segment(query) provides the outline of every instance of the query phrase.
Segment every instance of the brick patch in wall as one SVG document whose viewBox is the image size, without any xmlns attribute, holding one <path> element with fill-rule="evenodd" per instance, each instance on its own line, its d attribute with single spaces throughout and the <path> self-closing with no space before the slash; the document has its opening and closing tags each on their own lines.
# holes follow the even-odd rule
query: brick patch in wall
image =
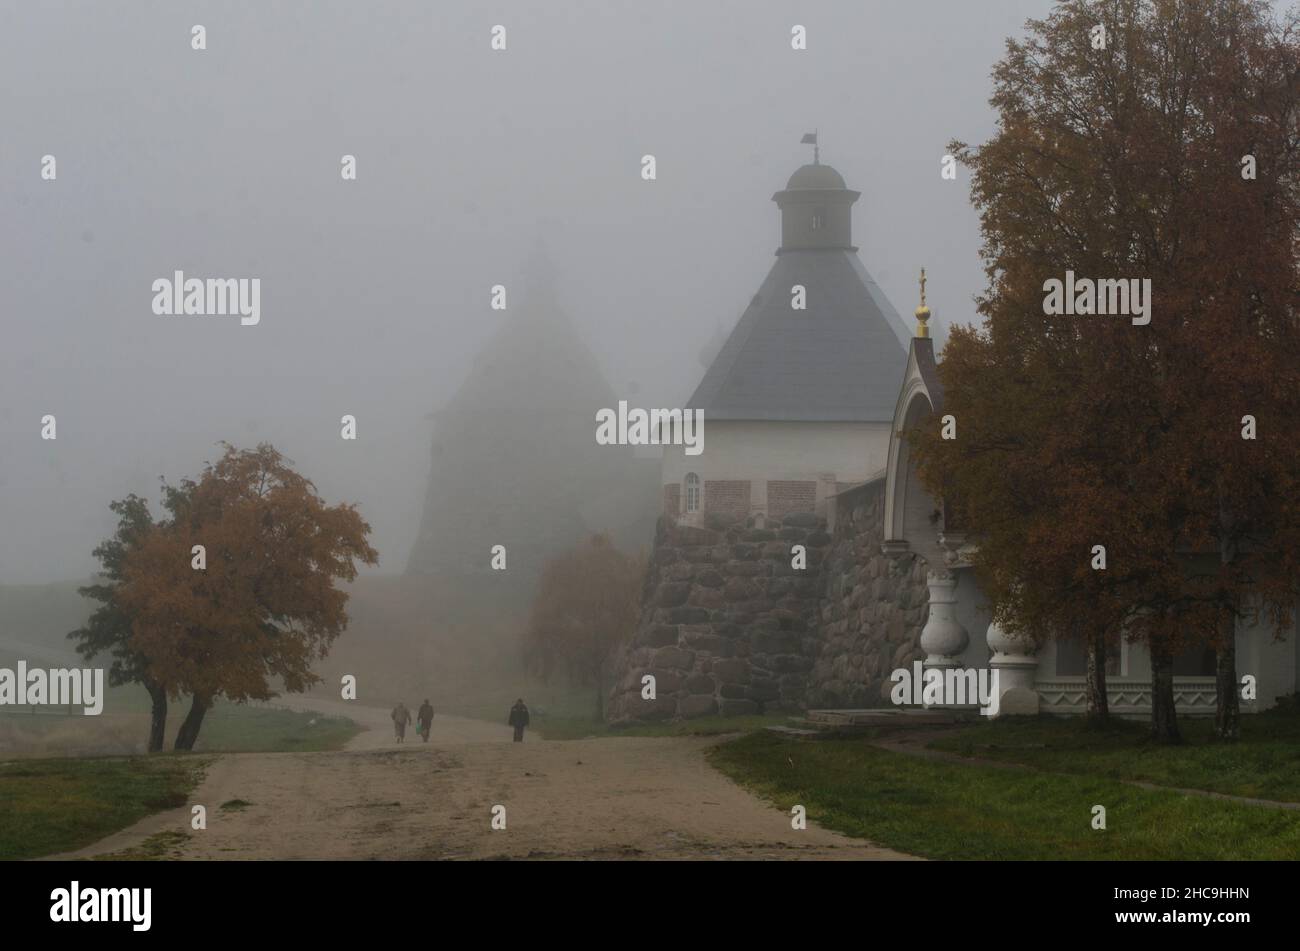
<svg viewBox="0 0 1300 951">
<path fill-rule="evenodd" d="M 749 515 L 751 500 L 751 483 L 747 480 L 711 480 L 704 483 L 704 510 L 709 513 L 724 513 L 743 517 Z"/>
<path fill-rule="evenodd" d="M 816 483 L 812 481 L 792 481 L 770 480 L 767 483 L 767 512 L 770 517 L 779 518 L 787 514 L 797 512 L 810 512 L 815 511 Z"/>
</svg>

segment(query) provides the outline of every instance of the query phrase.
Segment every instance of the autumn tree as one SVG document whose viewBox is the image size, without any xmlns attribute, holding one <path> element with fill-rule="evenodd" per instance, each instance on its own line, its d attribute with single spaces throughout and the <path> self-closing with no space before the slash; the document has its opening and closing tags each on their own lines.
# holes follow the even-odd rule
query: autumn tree
<svg viewBox="0 0 1300 951">
<path fill-rule="evenodd" d="M 151 700 L 151 716 L 148 750 L 155 753 L 163 748 L 168 706 L 167 688 L 149 674 L 147 657 L 131 645 L 132 618 L 120 605 L 117 596 L 123 582 L 123 567 L 128 555 L 138 548 L 155 526 L 145 500 L 133 494 L 110 504 L 110 508 L 119 518 L 116 533 L 92 552 L 102 565 L 98 582 L 77 589 L 82 596 L 100 602 L 83 627 L 70 633 L 68 637 L 75 640 L 77 652 L 89 662 L 101 654 L 112 656 L 107 678 L 113 687 L 138 682 L 146 688 Z"/>
<path fill-rule="evenodd" d="M 597 534 L 579 546 L 553 558 L 544 566 L 534 601 L 526 641 L 526 655 L 531 666 L 545 676 L 562 665 L 571 682 L 595 686 L 597 720 L 604 720 L 603 706 L 609 662 L 620 643 L 630 634 L 638 619 L 640 591 L 645 568 L 642 560 L 617 550 L 606 535 Z"/>
<path fill-rule="evenodd" d="M 977 302 L 985 326 L 952 333 L 941 366 L 946 411 L 959 418 L 960 439 L 945 443 L 933 429 L 914 432 L 922 476 L 981 536 L 977 566 L 999 619 L 1024 633 L 1060 630 L 1068 618 L 1083 619 L 1092 660 L 1122 633 L 1148 644 L 1153 670 L 1152 733 L 1176 743 L 1172 659 L 1188 642 L 1208 641 L 1218 652 L 1219 735 L 1236 736 L 1237 684 L 1233 646 L 1239 617 L 1255 613 L 1279 635 L 1290 623 L 1296 606 L 1300 533 L 1295 491 L 1300 470 L 1300 330 L 1297 326 L 1297 109 L 1300 69 L 1295 22 L 1276 24 L 1267 5 L 1251 0 L 1066 0 L 1009 47 L 994 73 L 998 131 L 981 147 L 949 146 L 972 171 L 972 198 L 980 210 L 989 287 Z M 1044 313 L 1045 282 L 1069 271 L 1087 279 L 1150 279 L 1150 322 L 1136 324 L 1124 316 L 1055 316 Z M 1089 557 L 1097 544 L 1105 547 L 1106 569 L 1094 569 Z"/>
<path fill-rule="evenodd" d="M 131 621 L 130 648 L 145 659 L 144 672 L 175 698 L 188 693 L 192 704 L 175 740 L 175 749 L 192 749 L 205 715 L 219 696 L 238 702 L 270 699 L 278 689 L 300 693 L 319 680 L 311 668 L 347 625 L 346 595 L 334 582 L 356 578 L 356 563 L 375 564 L 378 557 L 366 540 L 370 528 L 352 505 L 327 506 L 317 494 L 314 485 L 291 468 L 291 463 L 266 443 L 250 451 L 226 445 L 224 455 L 197 479 L 164 488 L 164 506 L 169 516 L 127 553 L 115 602 Z"/>
</svg>

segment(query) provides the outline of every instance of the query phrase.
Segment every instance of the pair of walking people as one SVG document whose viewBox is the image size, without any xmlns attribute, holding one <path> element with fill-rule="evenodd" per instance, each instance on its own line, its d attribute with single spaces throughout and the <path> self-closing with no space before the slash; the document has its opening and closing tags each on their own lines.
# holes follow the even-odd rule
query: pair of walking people
<svg viewBox="0 0 1300 951">
<path fill-rule="evenodd" d="M 417 723 L 417 731 L 424 742 L 428 741 L 434 716 L 434 710 L 426 698 L 414 718 L 402 702 L 398 703 L 391 713 L 391 718 L 394 724 L 396 741 L 400 743 L 404 742 L 406 726 L 413 721 Z"/>
</svg>

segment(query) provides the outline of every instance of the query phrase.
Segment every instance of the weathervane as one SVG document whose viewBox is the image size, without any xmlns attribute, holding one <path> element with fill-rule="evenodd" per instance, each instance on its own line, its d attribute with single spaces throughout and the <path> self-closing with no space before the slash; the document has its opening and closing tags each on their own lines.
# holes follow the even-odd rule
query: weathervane
<svg viewBox="0 0 1300 951">
<path fill-rule="evenodd" d="M 801 140 L 801 144 L 812 144 L 814 147 L 814 165 L 819 164 L 819 156 L 818 133 L 816 129 L 813 133 L 805 133 Z"/>
</svg>

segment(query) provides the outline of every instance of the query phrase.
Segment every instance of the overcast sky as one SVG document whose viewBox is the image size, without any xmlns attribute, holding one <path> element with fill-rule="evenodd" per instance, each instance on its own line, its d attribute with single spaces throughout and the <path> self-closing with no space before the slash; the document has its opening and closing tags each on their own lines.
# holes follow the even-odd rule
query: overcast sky
<svg viewBox="0 0 1300 951">
<path fill-rule="evenodd" d="M 330 502 L 357 501 L 374 528 L 383 572 L 401 571 L 416 532 L 429 468 L 430 412 L 449 399 L 485 339 L 510 316 L 489 309 L 489 287 L 517 279 L 539 237 L 556 265 L 560 299 L 616 390 L 646 405 L 683 405 L 703 372 L 696 355 L 719 327 L 729 331 L 766 274 L 779 241 L 779 212 L 770 197 L 811 154 L 800 135 L 819 129 L 823 156 L 860 192 L 853 230 L 864 263 L 904 316 L 916 305 L 916 272 L 924 264 L 937 324 L 968 322 L 984 282 L 966 172 L 942 182 L 939 161 L 951 137 L 980 143 L 992 132 L 989 73 L 1007 37 L 1050 8 L 1049 0 L 656 0 L 636 3 L 605 0 L 153 3 L 0 0 L 0 584 L 83 578 L 97 567 L 89 552 L 114 526 L 107 502 L 133 491 L 157 499 L 157 476 L 195 476 L 222 438 L 244 446 L 267 439 L 297 463 Z M 195 277 L 261 277 L 261 322 L 154 316 L 151 283 L 178 270 Z M 358 417 L 358 441 L 338 438 L 343 413 Z M 357 156 L 358 181 L 340 179 L 341 155 Z M 507 51 L 488 48 L 493 24 L 507 26 Z M 640 157 L 656 155 L 658 181 L 641 180 Z M 57 157 L 57 181 L 40 180 L 41 156 Z M 57 416 L 57 441 L 40 439 L 40 418 Z M 191 50 L 191 25 L 207 27 L 207 50 Z M 808 50 L 791 50 L 792 25 L 807 27 Z"/>
</svg>

